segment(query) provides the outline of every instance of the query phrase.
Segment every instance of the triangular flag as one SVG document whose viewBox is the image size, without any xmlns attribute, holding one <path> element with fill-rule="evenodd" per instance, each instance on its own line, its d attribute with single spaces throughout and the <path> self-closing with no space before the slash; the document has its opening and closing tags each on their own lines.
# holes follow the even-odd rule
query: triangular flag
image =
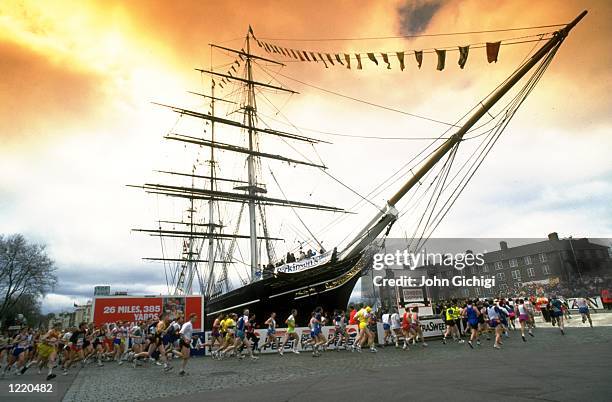
<svg viewBox="0 0 612 402">
<path fill-rule="evenodd" d="M 418 68 L 421 68 L 422 63 L 423 59 L 423 52 L 422 50 L 420 51 L 416 51 L 414 52 L 415 56 L 418 66 Z"/>
<path fill-rule="evenodd" d="M 389 56 L 385 53 L 381 53 L 383 60 L 387 65 L 387 69 L 391 69 L 391 67 L 388 57 Z"/>
<path fill-rule="evenodd" d="M 257 40 L 256 41 L 259 47 L 263 47 L 261 41 Z"/>
<path fill-rule="evenodd" d="M 487 42 L 486 45 L 487 59 L 489 63 L 496 62 L 497 62 L 501 42 L 497 41 L 499 42 Z"/>
<path fill-rule="evenodd" d="M 315 55 L 314 52 L 309 52 L 311 57 L 313 61 L 318 62 L 318 60 L 317 60 Z"/>
<path fill-rule="evenodd" d="M 396 52 L 397 57 L 400 64 L 400 69 L 403 71 L 405 67 L 404 60 L 404 53 L 403 51 L 401 52 Z"/>
<path fill-rule="evenodd" d="M 377 65 L 378 65 L 378 62 L 376 58 L 375 57 L 374 53 L 367 53 L 368 58 L 372 61 Z"/>
<path fill-rule="evenodd" d="M 281 48 L 280 49 L 282 54 L 286 56 L 289 56 L 288 53 L 285 52 L 285 49 Z"/>
<path fill-rule="evenodd" d="M 237 70 L 235 66 L 233 65 L 232 64 L 231 69 L 235 72 L 237 72 Z"/>
<path fill-rule="evenodd" d="M 297 51 L 296 51 L 298 58 L 299 56 L 300 61 L 305 61 L 304 57 L 303 57 L 301 52 L 299 50 Z"/>
<path fill-rule="evenodd" d="M 318 53 L 318 55 L 321 61 L 323 61 L 323 62 L 325 66 L 325 68 L 328 68 L 328 66 L 321 53 Z"/>
<path fill-rule="evenodd" d="M 458 63 L 461 69 L 463 69 L 467 61 L 468 57 L 469 49 L 469 45 L 465 46 L 459 46 L 459 51 L 460 55 Z"/>
<path fill-rule="evenodd" d="M 255 37 L 255 36 L 252 28 L 249 24 L 249 28 L 248 31 L 251 35 L 254 39 Z"/>
<path fill-rule="evenodd" d="M 357 61 L 358 65 L 357 63 L 357 69 L 362 69 L 361 56 L 360 54 L 356 54 Z"/>
<path fill-rule="evenodd" d="M 281 54 L 279 47 L 278 47 L 275 45 L 273 45 L 273 49 L 275 50 L 275 53 L 280 54 Z"/>
<path fill-rule="evenodd" d="M 328 53 L 327 52 L 326 56 L 328 60 L 331 64 L 331 65 L 335 65 L 334 64 L 333 60 L 330 54 Z"/>
<path fill-rule="evenodd" d="M 435 49 L 435 51 L 437 54 L 438 58 L 437 69 L 438 71 L 442 71 L 444 69 L 445 65 L 445 60 L 446 50 L 441 50 Z"/>
<path fill-rule="evenodd" d="M 239 58 L 244 61 L 244 56 L 241 54 L 239 54 Z"/>
<path fill-rule="evenodd" d="M 295 59 L 298 59 L 298 57 L 292 48 L 291 50 L 290 48 L 290 51 L 292 55 Z"/>
<path fill-rule="evenodd" d="M 340 56 L 339 54 L 335 54 L 335 58 L 338 63 L 342 65 L 344 64 L 341 60 Z"/>
<path fill-rule="evenodd" d="M 267 43 L 263 43 L 264 45 L 264 49 L 269 53 L 271 52 L 271 48 L 269 44 Z"/>
<path fill-rule="evenodd" d="M 350 55 L 348 54 L 344 54 L 345 60 L 347 64 L 347 69 L 350 69 Z"/>
<path fill-rule="evenodd" d="M 304 56 L 307 61 L 311 61 L 308 56 L 307 52 L 306 51 L 302 51 L 302 52 Z"/>
<path fill-rule="evenodd" d="M 216 84 L 214 79 L 210 80 L 212 81 L 212 86 L 214 87 Z"/>
</svg>

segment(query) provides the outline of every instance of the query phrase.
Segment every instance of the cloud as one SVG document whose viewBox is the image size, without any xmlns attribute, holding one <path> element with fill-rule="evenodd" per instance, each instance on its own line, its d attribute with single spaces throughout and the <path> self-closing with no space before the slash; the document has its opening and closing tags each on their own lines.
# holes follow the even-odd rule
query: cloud
<svg viewBox="0 0 612 402">
<path fill-rule="evenodd" d="M 105 77 L 90 71 L 85 71 L 66 61 L 52 60 L 44 54 L 30 48 L 0 38 L 0 74 L 3 78 L 0 83 L 0 136 L 5 143 L 18 144 L 41 142 L 45 143 L 52 137 L 63 137 L 72 130 L 85 126 L 100 116 L 100 106 L 107 99 L 104 91 Z"/>
<path fill-rule="evenodd" d="M 406 0 L 406 2 L 398 8 L 398 12 L 400 20 L 400 31 L 402 35 L 415 35 L 424 32 L 435 15 L 442 6 L 442 1 L 436 0 Z"/>
</svg>

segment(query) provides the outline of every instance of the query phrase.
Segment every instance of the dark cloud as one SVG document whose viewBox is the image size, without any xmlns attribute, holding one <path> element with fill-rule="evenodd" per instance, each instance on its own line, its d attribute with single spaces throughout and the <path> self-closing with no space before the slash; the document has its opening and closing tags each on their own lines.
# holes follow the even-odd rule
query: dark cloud
<svg viewBox="0 0 612 402">
<path fill-rule="evenodd" d="M 427 27 L 435 14 L 442 7 L 442 2 L 437 0 L 429 1 L 421 1 L 407 0 L 403 5 L 399 7 L 398 11 L 400 19 L 400 31 L 402 35 L 413 35 L 422 33 Z"/>
<path fill-rule="evenodd" d="M 53 293 L 60 295 L 72 296 L 93 297 L 94 286 L 110 284 L 112 291 L 117 290 L 128 290 L 130 294 L 140 294 L 151 293 L 146 291 L 148 286 L 158 286 L 166 283 L 162 266 L 157 264 L 147 264 L 143 266 L 67 266 L 58 268 L 58 285 Z"/>
<path fill-rule="evenodd" d="M 102 89 L 105 82 L 104 78 L 97 74 L 79 69 L 69 63 L 56 60 L 57 55 L 46 55 L 12 42 L 0 39 L 0 123 L 0 138 L 10 143 L 20 143 L 46 140 L 52 133 L 65 132 L 67 128 L 78 126 L 96 116 L 105 97 Z"/>
</svg>

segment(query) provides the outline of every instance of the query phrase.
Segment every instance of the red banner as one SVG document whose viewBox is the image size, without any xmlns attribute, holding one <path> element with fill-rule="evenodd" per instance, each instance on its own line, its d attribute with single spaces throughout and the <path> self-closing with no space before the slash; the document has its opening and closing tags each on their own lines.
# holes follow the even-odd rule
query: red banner
<svg viewBox="0 0 612 402">
<path fill-rule="evenodd" d="M 194 330 L 198 331 L 202 329 L 202 325 L 203 305 L 201 296 L 168 296 L 146 297 L 114 296 L 106 296 L 94 298 L 93 315 L 93 320 L 95 325 L 121 321 L 134 322 L 146 321 L 152 318 L 158 319 L 162 313 L 167 312 L 174 316 L 181 314 L 188 318 L 191 313 L 196 313 L 198 318 L 194 325 Z"/>
</svg>

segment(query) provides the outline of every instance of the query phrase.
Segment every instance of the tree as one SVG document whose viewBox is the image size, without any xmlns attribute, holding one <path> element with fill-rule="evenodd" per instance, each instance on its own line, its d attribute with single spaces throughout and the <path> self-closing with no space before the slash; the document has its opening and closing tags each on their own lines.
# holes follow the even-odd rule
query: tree
<svg viewBox="0 0 612 402">
<path fill-rule="evenodd" d="M 8 313 L 20 313 L 14 311 L 15 307 L 40 306 L 38 300 L 54 288 L 57 283 L 55 263 L 47 256 L 44 245 L 29 243 L 21 234 L 6 236 L 0 235 L 0 321 L 4 322 L 8 317 Z M 27 311 L 31 314 L 35 311 Z"/>
</svg>

